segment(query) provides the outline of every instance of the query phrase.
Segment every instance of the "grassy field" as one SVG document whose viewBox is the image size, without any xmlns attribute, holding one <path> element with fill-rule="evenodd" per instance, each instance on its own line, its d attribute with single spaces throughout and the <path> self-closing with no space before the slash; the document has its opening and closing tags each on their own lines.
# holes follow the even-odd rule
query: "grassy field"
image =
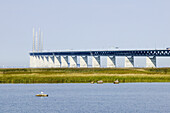
<svg viewBox="0 0 170 113">
<path fill-rule="evenodd" d="M 24 69 L 0 69 L 0 83 L 91 83 L 89 82 L 94 81 L 103 80 L 105 84 L 106 83 L 113 83 L 117 78 L 121 83 L 130 82 L 170 82 L 170 68 L 44 68 L 40 69 L 40 68 L 35 69 L 27 68 L 28 69 L 22 68 Z"/>
</svg>

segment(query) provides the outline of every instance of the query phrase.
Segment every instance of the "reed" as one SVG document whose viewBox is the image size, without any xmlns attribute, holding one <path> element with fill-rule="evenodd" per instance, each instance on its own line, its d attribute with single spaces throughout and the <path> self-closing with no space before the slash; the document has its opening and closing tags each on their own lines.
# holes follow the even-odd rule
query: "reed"
<svg viewBox="0 0 170 113">
<path fill-rule="evenodd" d="M 40 68 L 34 69 L 28 68 L 26 69 L 0 69 L 0 83 L 91 83 L 89 82 L 94 81 L 103 80 L 105 84 L 106 83 L 113 83 L 117 78 L 121 83 L 132 82 L 170 82 L 170 68 Z"/>
</svg>

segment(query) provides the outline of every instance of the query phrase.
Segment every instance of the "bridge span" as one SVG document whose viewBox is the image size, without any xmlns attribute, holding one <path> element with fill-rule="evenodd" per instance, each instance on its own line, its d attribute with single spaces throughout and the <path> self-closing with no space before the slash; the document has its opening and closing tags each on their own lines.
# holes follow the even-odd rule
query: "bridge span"
<svg viewBox="0 0 170 113">
<path fill-rule="evenodd" d="M 30 52 L 30 67 L 34 68 L 53 67 L 79 67 L 77 66 L 84 68 L 88 67 L 89 63 L 87 59 L 92 58 L 92 67 L 101 67 L 101 58 L 102 56 L 106 56 L 107 58 L 107 67 L 113 68 L 116 67 L 116 57 L 123 56 L 125 56 L 125 67 L 134 67 L 134 57 L 146 57 L 146 67 L 156 67 L 156 57 L 170 57 L 170 50 L 166 49 L 162 50 L 108 50 L 90 51 L 63 51 L 45 52 Z M 78 65 L 78 61 L 79 59 L 79 63 Z"/>
</svg>

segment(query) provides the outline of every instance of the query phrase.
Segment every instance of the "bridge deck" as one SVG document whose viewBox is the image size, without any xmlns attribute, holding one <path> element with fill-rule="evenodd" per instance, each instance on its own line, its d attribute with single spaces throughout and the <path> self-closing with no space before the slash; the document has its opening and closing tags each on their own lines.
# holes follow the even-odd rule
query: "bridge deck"
<svg viewBox="0 0 170 113">
<path fill-rule="evenodd" d="M 43 56 L 50 55 L 54 55 L 58 56 L 56 55 L 71 56 L 75 56 L 73 55 L 78 56 L 170 56 L 170 50 L 117 50 L 113 51 L 109 50 L 104 51 L 104 50 L 102 51 L 60 51 L 56 52 L 58 51 L 54 52 L 30 52 L 30 55 L 33 56 L 33 55 L 36 56 L 41 56 L 39 55 Z"/>
</svg>

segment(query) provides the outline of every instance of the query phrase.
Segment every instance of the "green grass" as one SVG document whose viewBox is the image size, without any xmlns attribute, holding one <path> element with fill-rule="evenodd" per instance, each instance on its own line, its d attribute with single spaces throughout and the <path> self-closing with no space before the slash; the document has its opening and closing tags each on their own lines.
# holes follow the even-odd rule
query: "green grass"
<svg viewBox="0 0 170 113">
<path fill-rule="evenodd" d="M 170 68 L 41 68 L 34 69 L 28 68 L 26 69 L 0 69 L 0 83 L 88 83 L 92 81 L 95 81 L 102 80 L 106 83 L 111 83 L 117 79 L 121 82 L 123 83 L 128 82 L 170 82 Z"/>
</svg>

